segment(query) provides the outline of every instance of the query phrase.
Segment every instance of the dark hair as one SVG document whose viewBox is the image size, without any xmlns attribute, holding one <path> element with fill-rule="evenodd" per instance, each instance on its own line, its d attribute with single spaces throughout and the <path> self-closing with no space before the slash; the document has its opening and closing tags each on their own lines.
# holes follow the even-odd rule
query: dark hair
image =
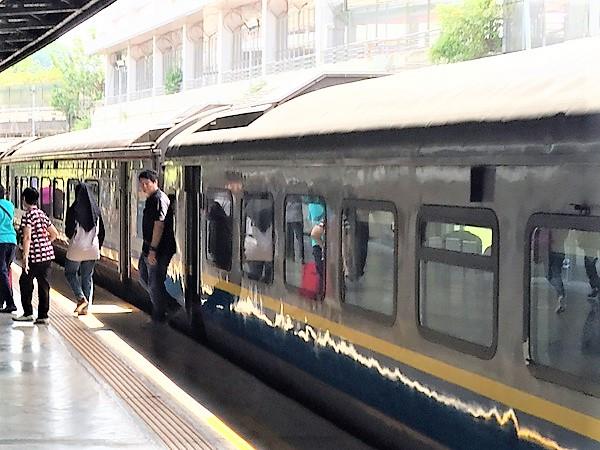
<svg viewBox="0 0 600 450">
<path fill-rule="evenodd" d="M 5 187 L 2 185 L 0 185 L 0 199 L 4 199 L 5 198 L 6 190 L 5 192 Z"/>
<path fill-rule="evenodd" d="M 22 191 L 22 197 L 27 204 L 29 205 L 33 205 L 37 204 L 39 198 L 39 194 L 37 190 L 33 188 L 29 187 L 28 187 Z"/>
<path fill-rule="evenodd" d="M 150 169 L 146 169 L 139 174 L 138 178 L 139 180 L 144 179 L 146 179 L 152 182 L 158 182 L 158 173 L 154 170 Z"/>
</svg>

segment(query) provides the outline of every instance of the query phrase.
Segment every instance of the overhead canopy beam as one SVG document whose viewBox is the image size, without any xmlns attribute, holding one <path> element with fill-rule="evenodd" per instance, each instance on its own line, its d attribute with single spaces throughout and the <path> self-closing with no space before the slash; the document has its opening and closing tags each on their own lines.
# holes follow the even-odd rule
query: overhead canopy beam
<svg viewBox="0 0 600 450">
<path fill-rule="evenodd" d="M 0 72 L 6 69 L 39 50 L 115 1 L 116 0 L 0 0 Z"/>
</svg>

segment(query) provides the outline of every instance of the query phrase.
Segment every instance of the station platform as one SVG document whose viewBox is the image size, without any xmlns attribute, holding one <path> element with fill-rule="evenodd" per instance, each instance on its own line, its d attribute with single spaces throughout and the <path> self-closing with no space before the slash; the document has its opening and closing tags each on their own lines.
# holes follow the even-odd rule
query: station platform
<svg viewBox="0 0 600 450">
<path fill-rule="evenodd" d="M 209 349 L 167 325 L 151 325 L 145 313 L 116 297 L 100 287 L 96 287 L 93 306 L 88 316 L 74 317 L 75 303 L 69 299 L 70 294 L 61 268 L 57 266 L 52 270 L 50 322 L 48 326 L 12 321 L 10 315 L 0 315 L 0 396 L 3 406 L 0 410 L 0 446 L 10 448 L 101 448 L 248 449 L 369 449 L 367 445 L 296 402 L 286 397 Z M 13 266 L 15 302 L 20 305 L 18 282 L 20 267 Z"/>
</svg>

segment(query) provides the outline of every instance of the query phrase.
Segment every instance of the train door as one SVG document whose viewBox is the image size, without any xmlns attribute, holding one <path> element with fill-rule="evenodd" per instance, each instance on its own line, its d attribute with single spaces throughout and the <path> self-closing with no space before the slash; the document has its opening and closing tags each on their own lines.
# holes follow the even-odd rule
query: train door
<svg viewBox="0 0 600 450">
<path fill-rule="evenodd" d="M 200 300 L 201 286 L 201 215 L 202 207 L 201 186 L 200 167 L 185 167 L 186 229 L 185 264 L 186 275 L 185 282 L 185 296 L 186 308 L 191 316 L 193 331 L 202 336 L 203 328 L 201 317 L 201 304 Z"/>
</svg>

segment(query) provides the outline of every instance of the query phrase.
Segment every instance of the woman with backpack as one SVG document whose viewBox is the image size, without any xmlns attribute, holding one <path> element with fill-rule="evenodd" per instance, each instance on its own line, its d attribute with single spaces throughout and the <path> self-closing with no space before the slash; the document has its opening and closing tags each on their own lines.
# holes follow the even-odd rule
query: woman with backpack
<svg viewBox="0 0 600 450">
<path fill-rule="evenodd" d="M 69 245 L 66 256 L 65 267 L 65 276 L 77 300 L 77 306 L 74 312 L 79 315 L 85 315 L 92 300 L 93 290 L 93 277 L 95 266 L 100 257 L 100 252 L 105 236 L 104 225 L 99 207 L 90 187 L 85 183 L 79 183 L 75 189 L 75 199 L 73 203 L 67 210 L 65 221 L 65 233 L 69 240 Z"/>
</svg>

